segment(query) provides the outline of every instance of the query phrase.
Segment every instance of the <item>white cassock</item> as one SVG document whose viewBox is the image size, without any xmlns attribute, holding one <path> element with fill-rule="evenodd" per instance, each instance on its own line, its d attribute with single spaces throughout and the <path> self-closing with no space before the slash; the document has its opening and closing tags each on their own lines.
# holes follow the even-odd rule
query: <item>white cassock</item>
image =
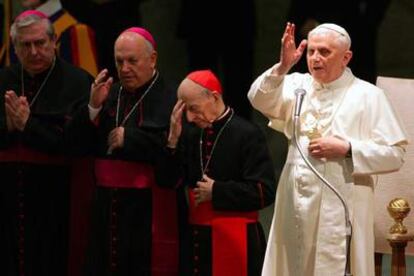
<svg viewBox="0 0 414 276">
<path fill-rule="evenodd" d="M 310 137 L 315 131 L 324 136 L 336 136 L 350 142 L 352 146 L 352 158 L 342 158 L 326 160 L 318 160 L 308 156 L 311 162 L 316 168 L 344 197 L 349 207 L 353 229 L 351 248 L 351 265 L 353 276 L 374 276 L 374 193 L 375 179 L 372 175 L 399 170 L 403 163 L 404 147 L 408 142 L 407 136 L 398 118 L 382 90 L 371 84 L 355 77 L 348 67 L 341 77 L 329 84 L 320 84 L 313 80 L 312 75 L 295 73 L 281 76 L 271 75 L 271 68 L 255 80 L 248 94 L 249 99 L 254 107 L 268 118 L 270 127 L 285 134 L 290 141 L 292 136 L 293 124 L 293 110 L 295 102 L 295 89 L 304 88 L 307 92 L 303 103 L 301 115 L 301 130 L 298 136 L 299 141 L 306 155 Z M 293 143 L 289 143 L 289 153 L 279 183 L 276 197 L 275 208 L 262 275 L 267 276 L 337 276 L 344 275 L 346 256 L 345 243 L 345 217 L 342 204 L 330 189 L 324 185 L 305 164 Z"/>
</svg>

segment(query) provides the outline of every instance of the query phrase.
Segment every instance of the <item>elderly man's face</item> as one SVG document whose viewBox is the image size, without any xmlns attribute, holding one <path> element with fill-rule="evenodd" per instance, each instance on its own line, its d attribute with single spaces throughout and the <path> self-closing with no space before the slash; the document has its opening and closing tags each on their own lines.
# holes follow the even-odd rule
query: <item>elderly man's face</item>
<svg viewBox="0 0 414 276">
<path fill-rule="evenodd" d="M 187 121 L 191 122 L 195 124 L 201 128 L 206 128 L 213 122 L 216 117 L 216 113 L 215 112 L 218 100 L 214 94 L 190 80 L 186 79 L 179 85 L 178 91 L 178 98 L 183 100 L 186 106 L 185 110 Z"/>
<path fill-rule="evenodd" d="M 54 59 L 56 46 L 55 39 L 50 38 L 47 34 L 47 25 L 45 21 L 41 21 L 20 29 L 16 39 L 15 52 L 24 69 L 32 74 L 38 74 L 48 69 L 51 65 Z"/>
<path fill-rule="evenodd" d="M 307 55 L 308 70 L 315 80 L 321 83 L 328 83 L 335 80 L 341 76 L 352 56 L 351 51 L 347 50 L 345 46 L 339 43 L 335 35 L 328 33 L 316 34 L 308 38 Z"/>
<path fill-rule="evenodd" d="M 122 33 L 115 43 L 114 53 L 117 72 L 123 87 L 128 91 L 133 91 L 142 86 L 152 78 L 156 63 L 156 58 L 157 56 L 155 51 L 150 51 L 144 38 L 137 34 L 132 32 Z"/>
</svg>

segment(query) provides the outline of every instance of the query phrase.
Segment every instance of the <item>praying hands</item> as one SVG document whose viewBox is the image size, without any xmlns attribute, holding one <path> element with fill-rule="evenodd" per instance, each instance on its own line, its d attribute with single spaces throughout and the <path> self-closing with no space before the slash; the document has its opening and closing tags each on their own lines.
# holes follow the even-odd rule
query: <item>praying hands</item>
<svg viewBox="0 0 414 276">
<path fill-rule="evenodd" d="M 17 96 L 15 92 L 11 90 L 6 91 L 5 97 L 5 101 L 6 119 L 8 131 L 11 132 L 15 130 L 23 131 L 26 125 L 28 119 L 30 115 L 30 107 L 26 97 L 24 96 Z"/>
</svg>

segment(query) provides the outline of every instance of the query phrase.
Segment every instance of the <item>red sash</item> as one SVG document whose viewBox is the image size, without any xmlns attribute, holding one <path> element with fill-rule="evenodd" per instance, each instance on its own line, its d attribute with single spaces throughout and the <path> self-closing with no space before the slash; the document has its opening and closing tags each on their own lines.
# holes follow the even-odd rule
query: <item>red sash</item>
<svg viewBox="0 0 414 276">
<path fill-rule="evenodd" d="M 0 162 L 24 162 L 38 164 L 52 164 L 63 165 L 68 164 L 68 160 L 64 156 L 58 155 L 53 155 L 41 152 L 24 146 L 25 145 L 18 144 L 0 152 Z"/>
<path fill-rule="evenodd" d="M 151 165 L 141 163 L 124 161 L 122 160 L 117 160 L 97 159 L 95 162 L 95 173 L 97 180 L 97 185 L 110 188 L 151 188 L 155 181 L 154 177 L 153 168 Z"/>
<path fill-rule="evenodd" d="M 211 202 L 204 202 L 195 207 L 194 193 L 191 189 L 189 192 L 190 218 L 190 224 L 207 225 L 212 227 L 212 266 L 213 276 L 227 276 L 232 275 L 243 276 L 247 276 L 248 265 L 247 262 L 247 224 L 257 222 L 258 216 L 258 212 L 226 212 L 214 211 Z"/>
<path fill-rule="evenodd" d="M 164 189 L 159 188 L 155 183 L 153 167 L 147 164 L 117 160 L 109 160 L 99 159 L 95 161 L 95 172 L 97 179 L 97 185 L 105 187 L 116 188 L 134 188 L 138 189 L 145 188 L 152 188 L 152 240 L 152 276 L 173 276 L 178 275 L 178 233 L 177 216 L 176 193 L 174 190 Z"/>
</svg>

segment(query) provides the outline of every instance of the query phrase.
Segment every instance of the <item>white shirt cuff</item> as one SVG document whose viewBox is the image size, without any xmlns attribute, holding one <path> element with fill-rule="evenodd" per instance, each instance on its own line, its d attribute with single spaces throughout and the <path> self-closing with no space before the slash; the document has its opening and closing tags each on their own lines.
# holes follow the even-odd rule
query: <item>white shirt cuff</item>
<svg viewBox="0 0 414 276">
<path fill-rule="evenodd" d="M 95 108 L 88 104 L 89 116 L 90 120 L 93 121 L 94 121 L 97 116 L 102 108 L 102 106 L 97 108 Z"/>
</svg>

